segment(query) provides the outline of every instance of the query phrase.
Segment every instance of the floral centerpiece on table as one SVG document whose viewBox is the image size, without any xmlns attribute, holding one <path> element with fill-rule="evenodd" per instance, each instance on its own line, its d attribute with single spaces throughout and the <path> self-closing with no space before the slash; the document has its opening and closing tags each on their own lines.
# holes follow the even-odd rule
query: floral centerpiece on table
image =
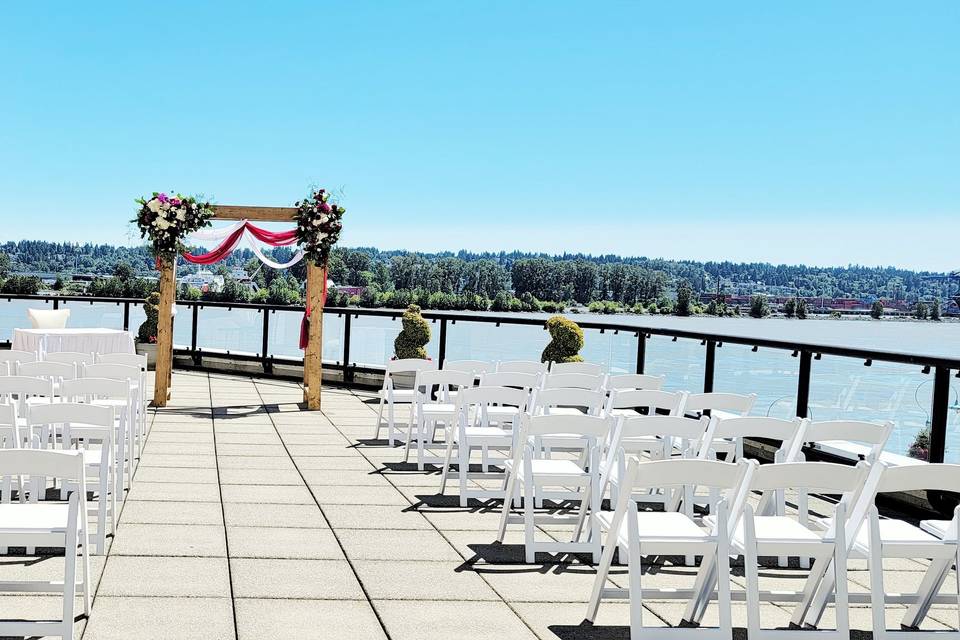
<svg viewBox="0 0 960 640">
<path fill-rule="evenodd" d="M 172 260 L 185 248 L 182 241 L 187 235 L 207 226 L 215 213 L 211 203 L 192 197 L 154 192 L 150 198 L 137 199 L 140 209 L 135 220 L 141 233 L 141 237 L 149 239 L 154 256 L 159 260 Z"/>
<path fill-rule="evenodd" d="M 317 189 L 310 197 L 295 203 L 297 210 L 295 217 L 297 224 L 297 242 L 302 247 L 305 257 L 318 265 L 325 265 L 331 249 L 337 243 L 342 227 L 342 218 L 346 210 L 334 201 L 325 189 Z"/>
</svg>

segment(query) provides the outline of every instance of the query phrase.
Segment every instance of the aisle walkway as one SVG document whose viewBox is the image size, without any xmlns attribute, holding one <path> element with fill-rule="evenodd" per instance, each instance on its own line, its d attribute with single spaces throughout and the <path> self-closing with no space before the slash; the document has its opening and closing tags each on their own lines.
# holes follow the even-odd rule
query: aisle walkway
<svg viewBox="0 0 960 640">
<path fill-rule="evenodd" d="M 293 383 L 200 373 L 176 373 L 172 405 L 156 412 L 142 461 L 107 560 L 96 557 L 94 567 L 99 578 L 91 621 L 78 623 L 85 640 L 336 638 L 415 640 L 628 638 L 626 603 L 605 603 L 596 628 L 581 626 L 594 571 L 579 563 L 524 565 L 520 545 L 492 545 L 500 509 L 460 508 L 455 497 L 437 499 L 438 476 L 401 465 L 402 451 L 370 440 L 376 413 L 369 394 L 337 389 L 324 390 L 322 413 L 300 411 L 301 388 Z M 39 596 L 3 596 L 0 602 L 27 616 L 58 606 L 58 599 Z M 0 574 L 56 572 L 56 557 L 25 564 L 22 558 L 0 556 Z M 890 568 L 887 584 L 916 583 L 924 566 L 903 560 Z M 648 602 L 649 622 L 679 619 L 682 603 Z M 681 585 L 691 570 L 669 566 L 654 568 L 656 583 Z M 786 625 L 790 617 L 786 609 L 765 603 L 766 620 Z M 861 606 L 851 613 L 854 629 L 869 629 L 869 611 Z M 865 591 L 869 580 L 865 571 L 852 571 L 851 590 Z M 947 624 L 955 624 L 955 613 L 938 609 L 933 616 Z M 796 585 L 790 571 L 768 571 L 777 580 Z M 744 604 L 735 604 L 735 625 L 745 626 Z M 622 568 L 611 577 L 619 586 L 627 586 Z M 521 541 L 514 532 L 507 543 Z"/>
</svg>

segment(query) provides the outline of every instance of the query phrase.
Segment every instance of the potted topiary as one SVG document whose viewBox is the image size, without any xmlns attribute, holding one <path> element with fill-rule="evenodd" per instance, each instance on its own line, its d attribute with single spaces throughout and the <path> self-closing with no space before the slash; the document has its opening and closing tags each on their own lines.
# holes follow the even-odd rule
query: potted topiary
<svg viewBox="0 0 960 640">
<path fill-rule="evenodd" d="M 394 341 L 395 359 L 429 359 L 425 347 L 431 338 L 431 332 L 429 324 L 421 315 L 421 307 L 411 303 L 402 315 L 402 329 Z"/>
<path fill-rule="evenodd" d="M 541 361 L 562 363 L 583 361 L 583 357 L 578 354 L 584 344 L 584 333 L 577 323 L 562 316 L 558 315 L 547 319 L 545 326 L 551 335 L 551 340 L 542 352 Z"/>
<path fill-rule="evenodd" d="M 148 368 L 153 369 L 156 362 L 157 338 L 160 294 L 157 292 L 153 292 L 146 297 L 144 301 L 144 310 L 146 315 L 146 319 L 140 326 L 137 334 L 136 353 L 147 356 Z"/>
</svg>

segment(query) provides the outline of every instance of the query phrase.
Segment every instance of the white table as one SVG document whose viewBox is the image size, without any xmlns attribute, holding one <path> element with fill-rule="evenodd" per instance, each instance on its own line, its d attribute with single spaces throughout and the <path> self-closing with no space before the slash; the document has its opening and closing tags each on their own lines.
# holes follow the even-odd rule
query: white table
<svg viewBox="0 0 960 640">
<path fill-rule="evenodd" d="M 39 353 L 67 351 L 71 352 L 104 354 L 111 353 L 135 353 L 135 344 L 132 334 L 127 331 L 98 328 L 67 328 L 63 329 L 13 329 L 11 349 Z"/>
</svg>

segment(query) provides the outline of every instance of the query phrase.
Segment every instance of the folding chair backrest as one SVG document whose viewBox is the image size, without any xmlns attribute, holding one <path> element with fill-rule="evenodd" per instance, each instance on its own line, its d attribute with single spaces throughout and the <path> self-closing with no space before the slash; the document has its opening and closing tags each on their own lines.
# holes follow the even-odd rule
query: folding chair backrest
<svg viewBox="0 0 960 640">
<path fill-rule="evenodd" d="M 781 419 L 763 416 L 748 416 L 719 420 L 714 427 L 713 438 L 763 438 L 781 441 L 782 458 L 778 462 L 793 462 L 800 450 L 808 421 L 804 419 L 797 418 L 790 420 Z"/>
<path fill-rule="evenodd" d="M 604 373 L 603 367 L 599 364 L 584 362 L 567 362 L 565 363 L 551 362 L 550 367 L 550 373 L 560 374 L 575 373 L 598 376 L 602 376 Z"/>
<path fill-rule="evenodd" d="M 752 409 L 756 400 L 756 394 L 745 395 L 729 393 L 711 392 L 707 393 L 692 393 L 687 396 L 684 408 L 687 413 L 699 413 L 720 411 L 742 416 L 747 416 Z"/>
<path fill-rule="evenodd" d="M 129 397 L 130 390 L 128 381 L 105 378 L 84 377 L 73 380 L 64 381 L 61 386 L 60 393 L 64 398 L 73 399 L 83 398 L 90 399 L 97 398 L 124 399 Z"/>
<path fill-rule="evenodd" d="M 52 401 L 54 394 L 54 387 L 52 379 L 23 376 L 16 376 L 0 376 L 0 402 L 11 402 L 13 396 L 16 396 L 21 416 L 26 408 L 26 397 L 46 397 Z"/>
<path fill-rule="evenodd" d="M 835 421 L 809 422 L 803 439 L 808 442 L 819 442 L 842 441 L 865 445 L 869 453 L 863 457 L 872 463 L 877 460 L 893 430 L 893 423 L 888 421 L 883 423 L 860 421 L 839 420 Z"/>
<path fill-rule="evenodd" d="M 601 375 L 597 375 L 581 373 L 556 373 L 550 372 L 544 377 L 543 388 L 548 389 L 564 389 L 562 388 L 576 389 L 599 390 L 605 388 L 605 377 Z"/>
<path fill-rule="evenodd" d="M 711 460 L 689 459 L 678 459 L 647 461 L 641 461 L 636 457 L 627 464 L 637 464 L 637 470 L 633 487 L 667 487 L 690 486 L 725 490 L 740 489 L 751 468 L 756 466 L 756 462 L 744 460 L 734 463 Z"/>
<path fill-rule="evenodd" d="M 896 466 L 885 466 L 876 488 L 876 493 L 888 493 L 933 490 L 948 491 L 953 492 L 960 488 L 960 464 L 943 464 L 923 464 Z"/>
<path fill-rule="evenodd" d="M 434 387 L 439 387 L 442 391 L 453 387 L 460 388 L 472 386 L 474 381 L 474 373 L 456 370 L 426 370 L 416 373 L 415 388 L 426 391 L 428 396 Z"/>
<path fill-rule="evenodd" d="M 76 378 L 77 372 L 77 367 L 71 363 L 44 361 L 35 361 L 37 362 L 21 363 L 18 367 L 18 375 L 42 378 L 54 380 L 64 380 Z"/>
<path fill-rule="evenodd" d="M 20 363 L 35 362 L 38 358 L 36 353 L 18 350 L 5 350 L 0 352 L 0 375 L 17 375 L 17 368 Z"/>
<path fill-rule="evenodd" d="M 49 352 L 44 354 L 43 361 L 48 362 L 55 362 L 76 365 L 94 364 L 95 360 L 94 354 L 90 353 L 68 352 Z"/>
<path fill-rule="evenodd" d="M 78 482 L 84 480 L 84 466 L 82 453 L 78 451 L 48 450 L 22 448 L 0 450 L 0 474 L 11 476 L 42 476 L 56 478 L 71 482 Z"/>
<path fill-rule="evenodd" d="M 529 374 L 538 375 L 546 373 L 548 367 L 547 363 L 532 361 L 504 361 L 497 363 L 496 372 L 524 373 Z"/>
<path fill-rule="evenodd" d="M 637 444 L 647 444 L 652 437 L 674 438 L 693 443 L 700 443 L 705 437 L 710 437 L 710 429 L 712 424 L 709 418 L 702 417 L 696 421 L 679 416 L 647 416 L 639 415 L 635 417 L 625 417 L 619 425 L 618 430 L 617 444 L 627 452 L 634 451 Z"/>
<path fill-rule="evenodd" d="M 838 494 L 851 494 L 859 490 L 863 483 L 869 470 L 869 465 L 862 463 L 855 466 L 837 463 L 819 462 L 790 462 L 784 463 L 762 465 L 753 476 L 752 490 L 757 491 L 764 491 L 782 489 L 802 489 L 807 491 Z"/>
<path fill-rule="evenodd" d="M 106 378 L 116 380 L 121 380 L 140 381 L 140 369 L 137 367 L 123 364 L 103 363 L 97 363 L 92 365 L 87 365 L 83 367 L 83 376 L 87 377 Z"/>
<path fill-rule="evenodd" d="M 630 390 L 634 389 L 651 390 L 661 390 L 665 380 L 665 376 L 657 376 L 645 374 L 622 374 L 609 376 L 607 380 L 606 386 L 608 390 Z"/>
<path fill-rule="evenodd" d="M 444 370 L 460 371 L 472 373 L 476 375 L 494 371 L 495 367 L 494 363 L 485 361 L 473 360 L 461 360 L 457 361 L 444 361 L 442 368 Z"/>
<path fill-rule="evenodd" d="M 562 407 L 584 409 L 588 415 L 598 415 L 602 412 L 606 399 L 605 394 L 601 391 L 573 388 L 555 388 L 553 389 L 540 389 L 534 391 L 532 403 L 534 414 L 539 415 L 550 415 L 550 409 Z"/>
<path fill-rule="evenodd" d="M 105 407 L 87 403 L 62 402 L 56 403 L 32 405 L 27 417 L 27 423 L 32 426 L 38 426 L 56 424 L 87 425 L 113 428 L 114 413 L 112 407 Z"/>
<path fill-rule="evenodd" d="M 106 354 L 97 354 L 96 359 L 96 363 L 119 364 L 138 367 L 142 370 L 146 370 L 147 366 L 147 357 L 145 354 L 129 353 L 110 353 Z"/>
<path fill-rule="evenodd" d="M 666 412 L 670 416 L 681 416 L 686 404 L 686 393 L 681 391 L 675 392 L 647 389 L 628 389 L 626 390 L 614 390 L 610 394 L 607 410 L 611 411 L 617 409 L 645 409 L 648 415 Z"/>
<path fill-rule="evenodd" d="M 0 449 L 20 447 L 22 444 L 19 440 L 19 434 L 16 405 L 12 404 L 0 404 Z"/>
<path fill-rule="evenodd" d="M 422 371 L 436 370 L 437 366 L 435 361 L 415 358 L 390 360 L 386 363 L 385 374 L 383 380 L 383 390 L 385 391 L 396 386 L 394 378 L 399 375 L 406 374 L 416 374 Z"/>
<path fill-rule="evenodd" d="M 557 435 L 579 436 L 596 439 L 601 441 L 606 439 L 610 431 L 612 420 L 606 417 L 581 415 L 550 415 L 532 416 L 525 414 L 521 422 L 523 430 L 522 435 L 530 437 L 539 437 Z"/>
<path fill-rule="evenodd" d="M 529 395 L 526 390 L 511 387 L 489 386 L 463 388 L 457 395 L 457 403 L 461 410 L 465 410 L 471 406 L 499 405 L 503 406 L 518 407 L 521 411 L 525 410 Z"/>
<path fill-rule="evenodd" d="M 523 389 L 529 391 L 539 386 L 540 375 L 530 373 L 508 372 L 497 372 L 480 375 L 480 387 L 513 387 Z"/>
</svg>

